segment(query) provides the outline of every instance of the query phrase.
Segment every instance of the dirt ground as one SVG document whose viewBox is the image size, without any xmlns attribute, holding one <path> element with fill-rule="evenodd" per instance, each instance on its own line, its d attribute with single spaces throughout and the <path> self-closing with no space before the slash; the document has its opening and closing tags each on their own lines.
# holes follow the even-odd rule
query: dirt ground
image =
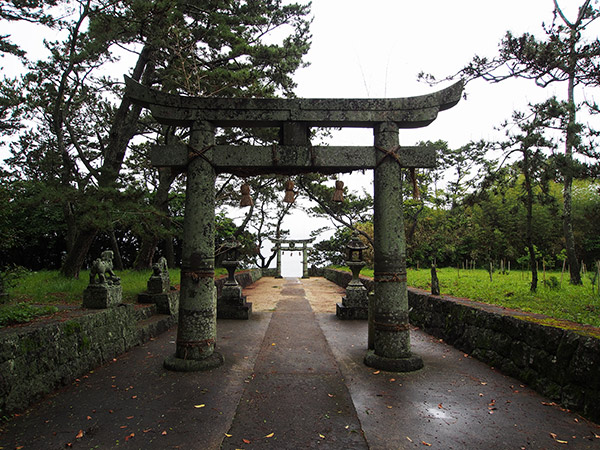
<svg viewBox="0 0 600 450">
<path fill-rule="evenodd" d="M 310 278 L 301 280 L 304 288 L 305 295 L 315 313 L 335 313 L 336 309 L 336 303 L 331 301 L 331 297 L 339 296 L 337 301 L 341 302 L 342 298 L 345 294 L 345 290 L 323 278 Z M 285 279 L 278 279 L 271 277 L 263 277 L 255 283 L 243 289 L 243 294 L 247 296 L 247 301 L 252 303 L 253 311 L 275 311 L 278 300 L 277 295 L 283 286 Z"/>
</svg>

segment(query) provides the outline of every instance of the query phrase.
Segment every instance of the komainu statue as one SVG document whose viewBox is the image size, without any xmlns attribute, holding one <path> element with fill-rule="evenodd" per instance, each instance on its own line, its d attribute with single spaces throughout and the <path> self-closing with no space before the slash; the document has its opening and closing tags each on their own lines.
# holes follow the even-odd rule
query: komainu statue
<svg viewBox="0 0 600 450">
<path fill-rule="evenodd" d="M 96 259 L 90 268 L 90 284 L 120 284 L 120 278 L 116 276 L 112 269 L 113 267 L 113 251 L 107 250 L 101 253 L 101 257 Z"/>
</svg>

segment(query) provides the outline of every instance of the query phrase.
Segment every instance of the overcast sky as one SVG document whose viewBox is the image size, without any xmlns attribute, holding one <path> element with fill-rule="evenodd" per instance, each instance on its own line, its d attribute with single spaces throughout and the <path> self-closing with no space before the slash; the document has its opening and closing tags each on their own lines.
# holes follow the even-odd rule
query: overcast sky
<svg viewBox="0 0 600 450">
<path fill-rule="evenodd" d="M 312 65 L 298 72 L 295 78 L 298 84 L 297 94 L 302 97 L 385 97 L 390 98 L 417 95 L 440 89 L 450 83 L 431 87 L 417 81 L 417 74 L 422 71 L 442 78 L 459 70 L 476 54 L 493 57 L 497 52 L 499 42 L 508 30 L 518 35 L 527 32 L 540 32 L 542 22 L 549 23 L 552 19 L 553 0 L 505 0 L 501 2 L 474 0 L 449 1 L 445 0 L 416 1 L 394 0 L 314 0 L 312 9 L 314 14 L 312 47 L 307 57 Z M 460 146 L 471 140 L 486 136 L 498 122 L 508 117 L 515 108 L 539 98 L 540 93 L 529 83 L 509 83 L 493 86 L 482 82 L 468 85 L 469 98 L 450 110 L 441 113 L 435 123 L 421 130 L 401 132 L 401 143 L 408 145 L 424 138 L 431 140 L 445 139 L 453 146 Z M 566 10 L 575 13 L 578 0 L 563 0 L 563 4 L 576 5 Z"/>
</svg>

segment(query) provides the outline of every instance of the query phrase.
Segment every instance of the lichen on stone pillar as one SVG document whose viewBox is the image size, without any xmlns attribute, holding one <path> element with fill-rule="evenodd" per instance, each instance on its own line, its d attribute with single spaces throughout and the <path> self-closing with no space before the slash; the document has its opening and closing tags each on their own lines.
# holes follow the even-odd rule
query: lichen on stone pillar
<svg viewBox="0 0 600 450">
<path fill-rule="evenodd" d="M 406 286 L 406 268 L 405 241 L 401 189 L 400 185 L 401 169 L 393 154 L 399 148 L 398 125 L 392 122 L 379 123 L 374 129 L 377 165 L 374 172 L 374 298 L 371 307 L 372 326 L 370 340 L 373 344 L 373 350 L 369 350 L 365 358 L 365 365 L 389 371 L 410 371 L 420 369 L 423 364 L 421 358 L 411 353 L 408 314 L 408 298 Z"/>
<path fill-rule="evenodd" d="M 178 371 L 193 371 L 209 369 L 223 364 L 223 357 L 215 351 L 216 337 L 216 291 L 214 283 L 214 239 L 215 229 L 214 222 L 215 190 L 214 186 L 216 175 L 214 169 L 209 162 L 212 155 L 211 147 L 214 143 L 214 126 L 208 122 L 197 122 L 192 126 L 189 144 L 192 151 L 187 169 L 185 212 L 183 230 L 183 239 L 179 319 L 175 355 L 166 359 L 164 364 L 167 369 Z"/>
</svg>

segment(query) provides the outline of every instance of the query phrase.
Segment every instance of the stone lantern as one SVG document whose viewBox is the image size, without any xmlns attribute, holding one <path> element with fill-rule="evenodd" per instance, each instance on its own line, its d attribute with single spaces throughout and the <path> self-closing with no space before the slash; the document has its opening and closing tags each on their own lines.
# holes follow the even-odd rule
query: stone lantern
<svg viewBox="0 0 600 450">
<path fill-rule="evenodd" d="M 225 252 L 225 256 L 222 262 L 223 267 L 228 271 L 228 277 L 225 286 L 239 286 L 235 278 L 235 272 L 239 263 L 240 252 L 239 251 L 241 244 L 234 239 L 230 239 L 224 243 Z"/>
<path fill-rule="evenodd" d="M 346 296 L 342 298 L 342 303 L 336 304 L 336 316 L 341 319 L 368 319 L 368 294 L 367 290 L 359 279 L 359 274 L 361 270 L 366 264 L 363 259 L 363 251 L 368 248 L 359 238 L 358 232 L 354 231 L 352 238 L 346 247 L 347 255 L 346 263 L 352 272 L 352 279 L 346 287 Z"/>
<path fill-rule="evenodd" d="M 248 319 L 251 312 L 252 307 L 251 303 L 246 302 L 246 296 L 242 296 L 242 289 L 235 278 L 235 272 L 239 264 L 241 244 L 237 241 L 232 239 L 225 242 L 224 246 L 225 250 L 225 256 L 222 262 L 223 267 L 228 271 L 228 276 L 221 290 L 221 293 L 217 300 L 217 318 L 222 319 Z"/>
</svg>

